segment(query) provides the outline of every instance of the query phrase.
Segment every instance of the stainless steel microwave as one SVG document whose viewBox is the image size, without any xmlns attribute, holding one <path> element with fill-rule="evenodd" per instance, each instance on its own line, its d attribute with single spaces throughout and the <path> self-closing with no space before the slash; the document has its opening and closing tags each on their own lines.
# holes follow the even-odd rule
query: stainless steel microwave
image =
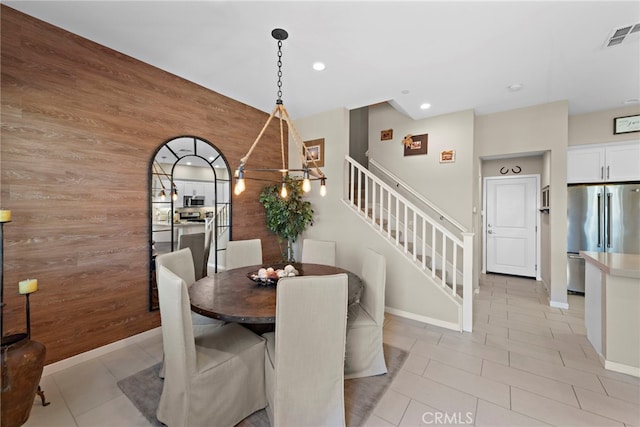
<svg viewBox="0 0 640 427">
<path fill-rule="evenodd" d="M 204 206 L 205 202 L 205 197 L 203 196 L 184 196 L 183 201 L 183 206 L 186 207 L 195 207 Z"/>
</svg>

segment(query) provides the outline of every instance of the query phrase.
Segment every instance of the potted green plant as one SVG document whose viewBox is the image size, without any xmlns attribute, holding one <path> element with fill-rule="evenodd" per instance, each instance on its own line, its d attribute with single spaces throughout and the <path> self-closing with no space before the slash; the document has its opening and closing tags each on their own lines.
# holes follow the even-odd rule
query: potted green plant
<svg viewBox="0 0 640 427">
<path fill-rule="evenodd" d="M 303 199 L 302 183 L 288 176 L 283 180 L 288 193 L 286 198 L 281 197 L 282 184 L 277 184 L 266 186 L 262 189 L 259 198 L 260 203 L 264 206 L 266 213 L 267 228 L 277 234 L 283 262 L 295 262 L 293 254 L 293 244 L 297 238 L 309 225 L 313 225 L 313 218 L 314 212 L 309 201 Z M 286 247 L 281 246 L 286 242 Z"/>
</svg>

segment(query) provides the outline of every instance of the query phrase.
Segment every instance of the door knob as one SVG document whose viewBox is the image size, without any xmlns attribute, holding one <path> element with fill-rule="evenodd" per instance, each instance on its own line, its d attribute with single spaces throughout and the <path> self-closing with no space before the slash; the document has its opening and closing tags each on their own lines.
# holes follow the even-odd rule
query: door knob
<svg viewBox="0 0 640 427">
<path fill-rule="evenodd" d="M 487 233 L 489 234 L 493 234 L 493 231 L 492 230 L 488 230 Z"/>
</svg>

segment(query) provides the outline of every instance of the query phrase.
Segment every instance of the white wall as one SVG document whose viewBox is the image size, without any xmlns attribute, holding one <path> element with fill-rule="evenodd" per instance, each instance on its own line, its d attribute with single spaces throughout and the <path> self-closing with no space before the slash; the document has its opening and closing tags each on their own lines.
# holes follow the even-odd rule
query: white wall
<svg viewBox="0 0 640 427">
<path fill-rule="evenodd" d="M 474 148 L 473 144 L 474 128 L 474 116 L 471 110 L 420 120 L 414 120 L 400 113 L 387 103 L 369 107 L 369 159 L 373 159 L 411 186 L 422 195 L 444 211 L 452 215 L 455 220 L 471 231 L 473 227 L 473 176 Z M 428 155 L 404 156 L 404 150 L 401 142 L 406 134 L 418 135 L 428 133 Z M 455 163 L 439 163 L 439 155 L 442 150 L 456 150 Z M 393 128 L 393 140 L 380 141 L 380 131 Z"/>
<path fill-rule="evenodd" d="M 568 134 L 568 104 L 565 100 L 557 102 L 476 117 L 475 140 L 476 155 L 481 158 L 510 155 L 514 157 L 527 153 L 549 151 L 549 178 L 551 211 L 548 216 L 549 238 L 548 246 L 541 249 L 549 252 L 549 283 L 545 283 L 550 294 L 550 305 L 561 307 L 567 307 L 566 238 L 567 229 L 566 218 L 566 162 Z"/>
<path fill-rule="evenodd" d="M 318 195 L 318 182 L 312 183 L 312 190 L 308 197 L 316 214 L 314 224 L 299 238 L 296 250 L 297 259 L 299 259 L 299 248 L 304 237 L 326 240 L 333 240 L 337 242 L 337 265 L 360 274 L 366 247 L 383 254 L 387 261 L 386 306 L 399 312 L 413 314 L 415 318 L 432 321 L 443 325 L 456 323 L 458 319 L 454 304 L 441 290 L 433 286 L 425 286 L 420 272 L 414 267 L 407 268 L 400 252 L 386 243 L 384 239 L 371 232 L 370 226 L 360 219 L 342 202 L 344 157 L 348 154 L 349 138 L 349 110 L 338 109 L 295 121 L 294 125 L 304 141 L 325 138 L 325 164 L 323 170 L 327 176 L 327 195 L 323 198 Z M 299 159 L 290 156 L 290 167 L 299 167 Z M 289 147 L 290 154 L 298 150 L 290 136 Z"/>
</svg>

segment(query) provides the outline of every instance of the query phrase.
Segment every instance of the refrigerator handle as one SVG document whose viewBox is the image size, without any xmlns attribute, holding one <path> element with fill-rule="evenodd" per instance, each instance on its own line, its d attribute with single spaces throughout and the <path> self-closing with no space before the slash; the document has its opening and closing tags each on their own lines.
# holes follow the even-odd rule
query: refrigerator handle
<svg viewBox="0 0 640 427">
<path fill-rule="evenodd" d="M 601 180 L 604 180 L 604 166 L 601 166 Z"/>
<path fill-rule="evenodd" d="M 607 240 L 606 245 L 607 243 L 607 248 L 611 248 L 611 223 L 610 216 L 611 218 L 612 198 L 612 193 L 607 193 L 607 214 L 605 218 L 607 223 L 606 226 Z"/>
<path fill-rule="evenodd" d="M 602 247 L 602 197 L 601 193 L 597 193 L 597 214 L 598 212 L 597 225 L 598 229 L 597 236 L 597 246 L 598 248 Z"/>
</svg>

